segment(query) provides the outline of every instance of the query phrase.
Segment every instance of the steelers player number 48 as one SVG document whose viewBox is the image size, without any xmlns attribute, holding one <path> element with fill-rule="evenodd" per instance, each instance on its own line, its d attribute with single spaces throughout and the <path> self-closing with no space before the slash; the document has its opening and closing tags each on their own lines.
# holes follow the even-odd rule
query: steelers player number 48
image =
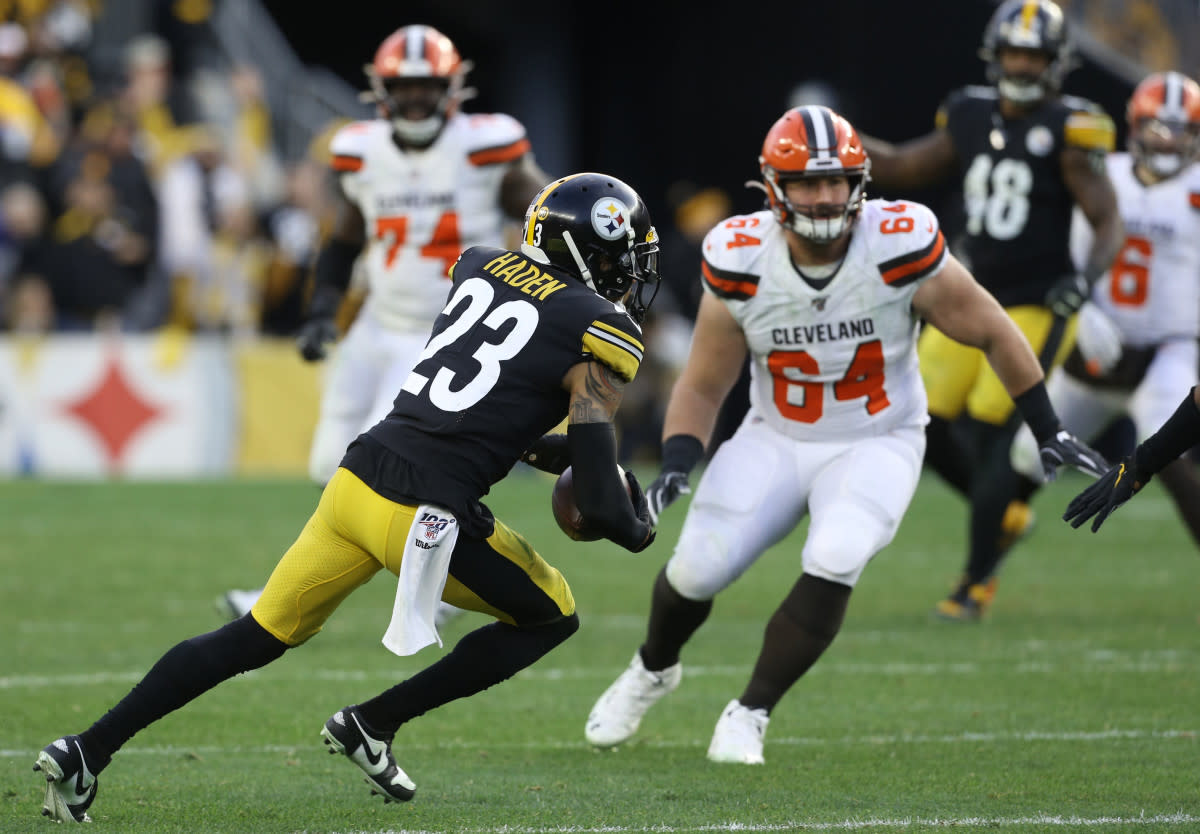
<svg viewBox="0 0 1200 834">
<path fill-rule="evenodd" d="M 985 234 L 996 240 L 1011 240 L 1022 232 L 1028 219 L 1030 206 L 1029 199 L 1033 184 L 1033 173 L 1027 162 L 1017 159 L 1003 159 L 994 162 L 987 154 L 979 154 L 971 164 L 964 179 L 964 193 L 967 217 L 967 232 L 973 235 Z"/>
<path fill-rule="evenodd" d="M 483 342 L 471 356 L 479 365 L 479 371 L 467 380 L 459 379 L 454 371 L 443 365 L 431 377 L 412 371 L 401 388 L 418 397 L 428 388 L 427 395 L 430 402 L 443 411 L 453 412 L 465 410 L 483 399 L 499 379 L 501 363 L 516 356 L 532 337 L 539 323 L 539 315 L 535 305 L 523 300 L 507 301 L 492 308 L 495 290 L 483 279 L 469 278 L 455 291 L 442 312 L 447 317 L 457 316 L 447 327 L 431 339 L 417 361 L 417 367 L 471 331 L 481 320 L 484 327 L 499 332 L 510 320 L 514 323 L 502 340 L 496 343 Z"/>
</svg>

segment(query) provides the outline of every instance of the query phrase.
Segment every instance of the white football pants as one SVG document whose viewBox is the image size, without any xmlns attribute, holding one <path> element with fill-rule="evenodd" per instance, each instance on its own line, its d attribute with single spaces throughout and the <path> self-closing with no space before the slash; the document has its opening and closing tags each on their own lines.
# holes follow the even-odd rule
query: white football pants
<svg viewBox="0 0 1200 834">
<path fill-rule="evenodd" d="M 310 452 L 309 473 L 312 480 L 323 485 L 333 476 L 348 446 L 358 435 L 372 427 L 388 414 L 404 382 L 428 340 L 429 331 L 403 332 L 386 328 L 364 307 L 336 349 L 325 378 L 319 417 Z"/>
<path fill-rule="evenodd" d="M 688 600 L 709 600 L 733 582 L 769 548 L 789 534 L 808 512 L 812 518 L 800 558 L 802 572 L 853 587 L 870 559 L 892 540 L 914 493 L 920 475 L 925 443 L 923 427 L 908 427 L 881 435 L 840 442 L 799 442 L 784 437 L 768 427 L 751 411 L 735 434 L 718 449 L 696 489 L 678 543 L 665 571 L 673 588 Z"/>
</svg>

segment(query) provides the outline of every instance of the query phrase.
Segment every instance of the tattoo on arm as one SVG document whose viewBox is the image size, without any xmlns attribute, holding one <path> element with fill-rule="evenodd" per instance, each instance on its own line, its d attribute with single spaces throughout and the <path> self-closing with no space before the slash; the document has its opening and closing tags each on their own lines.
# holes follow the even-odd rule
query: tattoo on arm
<svg viewBox="0 0 1200 834">
<path fill-rule="evenodd" d="M 605 422 L 610 422 L 620 403 L 626 383 L 606 365 L 594 361 L 588 363 L 587 372 L 582 392 L 577 389 L 571 397 L 569 421 L 575 424 Z"/>
</svg>

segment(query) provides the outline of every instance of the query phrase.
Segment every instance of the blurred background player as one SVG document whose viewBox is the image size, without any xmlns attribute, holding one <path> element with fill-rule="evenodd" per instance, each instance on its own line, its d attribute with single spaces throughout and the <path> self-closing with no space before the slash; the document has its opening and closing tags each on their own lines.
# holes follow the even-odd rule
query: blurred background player
<svg viewBox="0 0 1200 834">
<path fill-rule="evenodd" d="M 550 178 L 536 165 L 524 127 L 508 114 L 462 114 L 460 104 L 474 93 L 463 85 L 470 66 L 447 36 L 427 25 L 408 25 L 383 40 L 366 72 L 379 118 L 347 124 L 331 140 L 332 166 L 338 177 L 340 197 L 335 226 L 316 258 L 315 285 L 298 341 L 301 354 L 308 361 L 322 360 L 339 333 L 335 319 L 360 255 L 368 286 L 366 300 L 339 346 L 326 377 L 309 462 L 310 478 L 322 485 L 332 476 L 349 443 L 389 413 L 394 397 L 424 347 L 429 327 L 446 299 L 448 269 L 463 250 L 474 245 L 503 245 L 505 220 L 520 221 L 529 202 Z M 232 590 L 217 602 L 230 618 L 244 615 L 253 605 L 260 591 Z M 443 619 L 455 613 L 446 607 Z"/>
<path fill-rule="evenodd" d="M 646 491 L 654 519 L 687 488 L 688 474 L 705 453 L 721 404 L 751 357 L 751 409 L 735 435 L 719 447 L 697 488 L 672 557 L 654 582 L 647 634 L 630 665 L 598 700 L 587 720 L 585 736 L 593 744 L 612 747 L 632 736 L 646 710 L 681 681 L 680 651 L 712 611 L 712 600 L 809 515 L 799 579 L 770 618 L 752 676 L 742 694 L 723 709 L 712 735 L 709 760 L 760 765 L 769 714 L 786 692 L 821 656 L 841 627 L 853 588 L 869 561 L 893 539 L 920 479 L 928 409 L 917 358 L 918 318 L 926 318 L 950 337 L 982 351 L 1035 433 L 1050 471 L 1059 464 L 1083 465 L 1098 476 L 1106 467 L 1062 429 L 1043 386 L 1043 372 L 1028 342 L 1000 306 L 948 252 L 935 215 L 922 204 L 864 199 L 871 163 L 851 123 L 824 106 L 804 106 L 787 111 L 766 134 L 759 163 L 770 209 L 727 219 L 707 235 L 702 247 L 704 288 L 688 362 L 671 395 L 665 419 L 662 472 Z"/>
<path fill-rule="evenodd" d="M 1091 442 L 1116 419 L 1129 415 L 1140 442 L 1169 419 L 1179 405 L 1178 391 L 1196 385 L 1200 353 L 1200 181 L 1200 84 L 1178 72 L 1154 73 L 1139 83 L 1128 104 L 1129 152 L 1112 154 L 1106 161 L 1129 237 L 1110 271 L 1096 286 L 1080 317 L 1077 347 L 1047 385 L 1053 402 L 1068 429 Z M 1177 455 L 1172 459 L 1155 462 L 1155 468 L 1138 471 L 1139 484 L 1157 472 L 1194 540 L 1200 545 L 1200 482 L 1192 462 Z M 1014 443 L 1013 463 L 1023 476 L 1020 496 L 1027 499 L 1041 483 L 1031 438 L 1022 430 Z M 1077 216 L 1073 228 L 1073 248 L 1078 254 L 1087 251 L 1092 230 Z M 1143 453 L 1137 466 L 1149 466 Z"/>
<path fill-rule="evenodd" d="M 872 180 L 884 190 L 924 187 L 958 172 L 962 179 L 965 232 L 960 242 L 965 264 L 1019 326 L 1047 371 L 1063 360 L 1072 342 L 1068 325 L 1120 248 L 1124 238 L 1115 196 L 1102 159 L 1116 141 L 1112 120 L 1094 103 L 1058 92 L 1074 58 L 1063 11 L 1051 0 L 1005 0 L 986 26 L 981 52 L 994 87 L 969 87 L 953 92 L 938 111 L 934 132 L 898 147 L 867 137 L 862 138 L 872 160 Z M 919 349 L 930 409 L 926 463 L 970 501 L 969 553 L 962 580 L 934 611 L 945 620 L 979 620 L 993 597 L 995 554 L 1004 551 L 1033 524 L 1027 503 L 1009 503 L 1017 477 L 1008 460 L 1016 425 L 1011 399 L 978 350 L 954 342 L 933 325 L 923 331 Z M 1078 207 L 1094 231 L 1091 246 L 1077 271 L 1070 258 L 1069 235 L 1073 204 Z"/>
<path fill-rule="evenodd" d="M 439 597 L 495 618 L 469 633 L 431 666 L 366 701 L 337 710 L 321 730 L 332 753 L 342 753 L 365 772 L 372 791 L 388 801 L 409 801 L 417 787 L 394 759 L 391 740 L 401 725 L 441 705 L 482 692 L 530 665 L 574 633 L 579 623 L 568 582 L 521 535 L 496 519 L 481 499 L 544 434 L 566 419 L 569 460 L 576 474 L 576 501 L 585 518 L 611 541 L 636 553 L 654 541 L 644 495 L 632 472 L 619 479 L 613 418 L 642 361 L 641 322 L 657 288 L 657 234 L 642 198 L 624 182 L 602 174 L 584 172 L 548 184 L 529 207 L 521 251 L 472 246 L 453 264 L 451 293 L 411 374 L 403 381 L 390 414 L 352 442 L 300 536 L 282 557 L 251 613 L 207 634 L 186 640 L 169 649 L 128 695 L 83 733 L 57 739 L 40 751 L 35 766 L 47 779 L 43 813 L 60 822 L 85 822 L 98 788 L 97 777 L 123 745 L 143 728 L 237 674 L 266 665 L 313 637 L 348 595 L 385 568 L 399 576 L 396 605 L 384 642 L 395 654 L 410 655 L 441 639 L 431 619 Z"/>
</svg>

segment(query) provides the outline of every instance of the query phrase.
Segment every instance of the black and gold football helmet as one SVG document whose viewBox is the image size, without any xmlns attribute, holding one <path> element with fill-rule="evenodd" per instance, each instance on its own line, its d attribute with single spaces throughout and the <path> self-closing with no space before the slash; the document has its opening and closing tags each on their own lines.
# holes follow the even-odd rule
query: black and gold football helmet
<svg viewBox="0 0 1200 834">
<path fill-rule="evenodd" d="M 610 301 L 621 302 L 636 321 L 641 322 L 658 289 L 658 237 L 644 201 L 629 185 L 614 177 L 598 173 L 579 173 L 556 180 L 542 189 L 526 210 L 521 251 L 533 260 L 561 268 Z"/>
<path fill-rule="evenodd" d="M 979 56 L 988 63 L 987 75 L 1002 97 L 1019 104 L 1030 104 L 1058 92 L 1066 75 L 1075 65 L 1074 50 L 1070 39 L 1066 17 L 1062 9 L 1053 0 L 1005 0 L 994 12 L 985 30 Z M 1006 75 L 1001 66 L 999 53 L 1004 48 L 1033 50 L 1045 53 L 1050 60 L 1046 69 L 1036 77 Z"/>
</svg>

